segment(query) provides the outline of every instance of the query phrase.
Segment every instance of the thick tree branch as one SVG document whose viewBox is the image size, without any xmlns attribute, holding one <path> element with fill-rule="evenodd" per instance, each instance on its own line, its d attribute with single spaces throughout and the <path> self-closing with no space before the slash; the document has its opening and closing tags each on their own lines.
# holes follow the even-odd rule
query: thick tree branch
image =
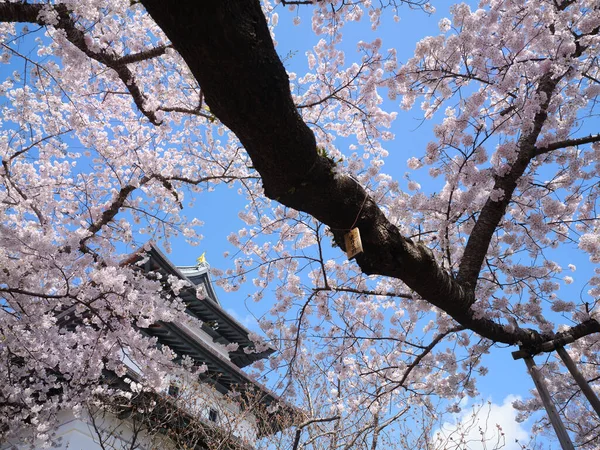
<svg viewBox="0 0 600 450">
<path fill-rule="evenodd" d="M 39 16 L 45 6 L 41 4 L 15 3 L 11 3 L 5 2 L 0 4 L 0 22 L 35 23 L 44 26 L 46 24 Z"/>
<path fill-rule="evenodd" d="M 564 331 L 557 333 L 553 339 L 544 343 L 538 347 L 531 348 L 526 345 L 521 346 L 520 350 L 512 353 L 514 359 L 519 359 L 528 356 L 532 356 L 538 353 L 549 352 L 554 352 L 557 348 L 573 342 L 585 336 L 599 332 L 598 331 L 598 322 L 594 319 L 589 319 Z"/>
<path fill-rule="evenodd" d="M 339 171 L 332 160 L 318 155 L 314 135 L 298 114 L 290 93 L 288 76 L 276 52 L 258 0 L 183 0 L 167 3 L 160 0 L 141 0 L 145 7 L 165 33 L 188 65 L 201 87 L 211 112 L 236 134 L 245 148 L 262 178 L 265 194 L 287 206 L 306 212 L 330 227 L 338 244 L 344 250 L 344 234 L 353 226 L 359 228 L 364 250 L 356 259 L 364 274 L 377 274 L 400 279 L 427 301 L 446 312 L 462 325 L 489 339 L 509 344 L 527 344 L 533 347 L 552 339 L 552 335 L 501 325 L 489 319 L 475 317 L 470 308 L 475 299 L 472 288 L 466 288 L 440 267 L 428 248 L 401 235 L 397 227 L 389 222 L 375 202 L 355 180 Z M 600 324 L 594 321 L 598 332 Z"/>
<path fill-rule="evenodd" d="M 131 53 L 127 55 L 120 57 L 115 61 L 122 65 L 128 64 L 132 64 L 155 58 L 161 56 L 166 53 L 167 49 L 172 48 L 172 45 L 168 44 L 169 45 L 162 45 L 135 53 Z"/>
<path fill-rule="evenodd" d="M 63 299 L 70 295 L 68 289 L 69 285 L 67 283 L 67 292 L 64 294 L 49 294 L 41 292 L 34 292 L 24 289 L 8 287 L 0 287 L 0 292 L 11 295 L 15 294 L 24 295 L 28 296 L 33 297 L 48 299 Z"/>
<path fill-rule="evenodd" d="M 375 202 L 359 184 L 350 177 L 340 173 L 330 159 L 317 155 L 315 136 L 299 116 L 291 97 L 287 74 L 276 53 L 258 1 L 195 2 L 190 0 L 166 5 L 158 0 L 146 0 L 144 4 L 184 58 L 203 90 L 206 101 L 213 113 L 237 135 L 253 160 L 254 166 L 261 175 L 267 196 L 295 209 L 307 212 L 330 227 L 338 243 L 344 248 L 343 235 L 354 225 L 360 229 L 365 252 L 356 258 L 365 274 L 379 274 L 400 278 L 425 299 L 465 321 L 470 315 L 463 305 L 471 304 L 468 293 L 437 265 L 431 252 L 425 247 L 401 236 L 397 228 L 389 222 Z"/>
<path fill-rule="evenodd" d="M 457 279 L 461 283 L 471 289 L 475 287 L 493 235 L 501 221 L 511 200 L 518 181 L 524 173 L 532 160 L 536 155 L 536 149 L 535 144 L 540 134 L 548 115 L 547 110 L 550 103 L 552 93 L 556 87 L 561 77 L 553 78 L 550 73 L 541 79 L 536 93 L 545 99 L 535 116 L 531 130 L 520 138 L 517 144 L 518 150 L 516 160 L 512 162 L 510 170 L 504 176 L 496 176 L 493 191 L 499 191 L 501 198 L 496 201 L 489 198 L 481 211 L 467 243 L 459 268 Z"/>
<path fill-rule="evenodd" d="M 512 164 L 508 173 L 495 179 L 494 190 L 499 192 L 502 197 L 497 201 L 488 199 L 478 218 L 467 243 L 460 265 L 457 280 L 463 285 L 474 289 L 483 263 L 493 235 L 503 217 L 510 202 L 519 180 L 535 156 L 570 145 L 579 145 L 598 141 L 598 136 L 594 135 L 584 138 L 558 142 L 541 149 L 535 146 L 548 116 L 548 109 L 554 92 L 559 83 L 568 72 L 560 74 L 550 72 L 542 76 L 538 82 L 534 97 L 544 99 L 539 106 L 539 111 L 535 114 L 531 130 L 520 138 L 517 144 L 518 151 L 516 159 Z M 575 49 L 571 56 L 578 59 L 590 46 L 580 43 L 582 36 L 576 36 Z M 599 26 L 585 35 L 594 35 L 600 32 Z M 557 9 L 565 9 L 569 2 L 557 5 Z"/>
<path fill-rule="evenodd" d="M 535 151 L 535 155 L 538 156 L 552 151 L 569 147 L 587 144 L 591 143 L 600 142 L 600 134 L 596 134 L 580 138 L 569 139 L 561 141 L 556 142 L 543 147 L 538 147 Z"/>
<path fill-rule="evenodd" d="M 202 111 L 201 107 L 197 107 L 193 109 L 189 108 L 181 107 L 173 106 L 175 107 L 160 107 L 158 110 L 166 112 L 178 112 L 178 113 L 194 115 L 203 117 L 211 121 L 215 121 L 215 117 L 209 113 Z"/>
</svg>

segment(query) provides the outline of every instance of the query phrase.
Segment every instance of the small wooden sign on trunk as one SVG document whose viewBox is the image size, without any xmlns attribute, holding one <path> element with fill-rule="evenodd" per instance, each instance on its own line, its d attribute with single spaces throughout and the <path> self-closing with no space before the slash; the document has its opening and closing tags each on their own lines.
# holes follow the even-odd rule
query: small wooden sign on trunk
<svg viewBox="0 0 600 450">
<path fill-rule="evenodd" d="M 359 230 L 358 228 L 354 228 L 344 235 L 346 251 L 348 259 L 351 259 L 363 251 L 363 249 Z"/>
</svg>

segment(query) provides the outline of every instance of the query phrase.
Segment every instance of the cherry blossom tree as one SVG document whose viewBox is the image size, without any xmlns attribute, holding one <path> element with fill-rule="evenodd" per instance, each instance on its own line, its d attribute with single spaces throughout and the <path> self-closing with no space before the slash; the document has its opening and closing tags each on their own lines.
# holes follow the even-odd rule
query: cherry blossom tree
<svg viewBox="0 0 600 450">
<path fill-rule="evenodd" d="M 477 395 L 476 378 L 486 373 L 481 357 L 500 343 L 533 354 L 567 339 L 576 341 L 568 348 L 588 379 L 598 379 L 598 274 L 591 269 L 580 300 L 558 289 L 574 281 L 572 255 L 582 253 L 594 264 L 599 261 L 597 158 L 600 146 L 595 107 L 600 87 L 599 48 L 600 10 L 595 0 L 483 0 L 477 5 L 458 4 L 439 24 L 440 33 L 417 42 L 414 57 L 403 63 L 382 39 L 356 43 L 359 53 L 345 53 L 344 25 L 367 20 L 377 30 L 386 14 L 398 15 L 401 2 L 293 1 L 112 1 L 0 2 L 2 61 L 12 65 L 3 75 L 2 134 L 0 321 L 2 431 L 6 435 L 28 422 L 43 439 L 58 408 L 79 407 L 102 387 L 102 370 L 122 372 L 121 352 L 125 351 L 146 368 L 148 389 L 158 389 L 163 370 L 174 370 L 173 355 L 136 331 L 158 320 L 184 320 L 183 307 L 175 295 L 168 303 L 159 295 L 162 284 L 121 263 L 121 255 L 150 237 L 166 241 L 179 234 L 197 243 L 196 220 L 187 220 L 182 213 L 196 194 L 220 183 L 234 183 L 249 202 L 240 215 L 248 226 L 230 236 L 240 255 L 220 283 L 230 290 L 252 277 L 258 301 L 265 291 L 274 292 L 277 301 L 260 325 L 282 350 L 272 364 L 284 367 L 286 376 L 280 387 L 293 398 L 328 392 L 329 416 L 315 408 L 306 432 L 322 418 L 366 414 L 372 426 L 343 439 L 344 445 L 367 434 L 372 445 L 382 424 L 397 421 L 405 407 L 434 408 L 431 397 L 450 399 L 445 408 L 455 410 L 461 397 Z M 426 149 L 407 152 L 409 181 L 405 186 L 382 170 L 389 151 L 403 151 L 403 141 L 390 131 L 398 107 L 411 108 L 418 99 L 425 117 L 438 123 Z M 544 366 L 566 421 L 581 447 L 597 447 L 599 418 L 590 414 L 560 364 Z M 287 73 L 273 45 L 278 27 L 290 26 L 299 9 L 312 14 L 312 30 L 320 40 L 307 53 L 307 74 Z M 364 250 L 351 262 L 330 244 L 346 250 L 344 235 L 358 227 Z M 80 324 L 73 329 L 60 328 L 62 311 L 74 306 Z M 542 407 L 536 397 L 518 405 L 525 415 Z M 304 389 L 302 383 L 318 369 L 323 382 Z M 413 0 L 405 5 L 431 12 L 430 4 Z"/>
</svg>

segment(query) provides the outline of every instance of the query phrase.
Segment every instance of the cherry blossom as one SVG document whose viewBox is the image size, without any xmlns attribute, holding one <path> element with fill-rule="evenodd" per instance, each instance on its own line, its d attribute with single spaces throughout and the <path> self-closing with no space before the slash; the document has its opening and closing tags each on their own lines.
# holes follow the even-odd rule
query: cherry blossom
<svg viewBox="0 0 600 450">
<path fill-rule="evenodd" d="M 308 412 L 309 419 L 297 429 L 316 447 L 349 448 L 359 443 L 421 447 L 432 435 L 412 436 L 402 420 L 411 412 L 420 412 L 424 430 L 435 431 L 435 413 L 459 412 L 461 398 L 478 395 L 476 379 L 488 372 L 481 359 L 500 344 L 529 346 L 532 352 L 562 333 L 580 333 L 568 349 L 588 379 L 598 378 L 598 311 L 600 243 L 597 213 L 600 139 L 595 118 L 599 83 L 600 10 L 595 0 L 482 0 L 479 5 L 459 3 L 438 23 L 439 33 L 416 43 L 413 57 L 402 63 L 394 46 L 407 44 L 349 34 L 348 23 L 363 22 L 377 32 L 387 16 L 433 13 L 432 5 L 421 1 L 400 2 L 282 1 L 247 2 L 263 12 L 268 45 L 282 27 L 309 20 L 315 42 L 301 52 L 307 67 L 264 82 L 272 91 L 257 103 L 254 95 L 226 97 L 203 71 L 212 56 L 201 42 L 181 42 L 152 2 L 90 0 L 47 3 L 0 3 L 2 123 L 0 134 L 0 374 L 0 431 L 6 439 L 29 423 L 36 438 L 47 440 L 55 414 L 62 408 L 80 408 L 87 401 L 113 392 L 101 376 L 106 370 L 124 376 L 123 352 L 145 368 L 143 390 L 161 389 L 165 373 L 192 370 L 174 362 L 175 355 L 138 331 L 157 321 L 188 320 L 177 294 L 184 287 L 178 280 L 144 276 L 126 257 L 151 239 L 165 243 L 179 236 L 197 245 L 201 219 L 187 216 L 199 193 L 222 183 L 234 184 L 248 204 L 238 215 L 246 227 L 231 231 L 228 242 L 238 250 L 231 267 L 213 270 L 224 290 L 235 291 L 244 283 L 253 285 L 255 301 L 274 300 L 259 325 L 280 352 L 268 364 L 283 375 L 276 389 Z M 593 449 L 597 443 L 598 420 L 588 410 L 561 365 L 552 359 L 542 368 L 578 444 Z M 405 180 L 386 174 L 389 153 L 406 146 L 392 131 L 402 109 L 419 109 L 424 119 L 435 122 L 428 146 L 407 153 Z M 247 114 L 268 101 L 279 106 L 275 84 L 284 86 L 286 101 L 293 102 L 289 117 Z M 340 250 L 345 232 L 356 226 L 363 234 L 365 251 L 350 262 Z M 304 143 L 315 163 L 291 185 L 286 175 L 294 170 L 294 148 Z M 343 191 L 338 211 L 351 218 L 337 226 L 322 203 Z M 222 90 L 227 76 L 252 76 L 254 71 L 210 66 Z M 515 403 L 524 417 L 542 408 L 536 395 Z M 310 176 L 321 176 L 334 187 L 325 191 L 304 181 Z M 263 133 L 259 127 L 294 119 L 297 128 L 276 125 Z M 290 142 L 289 134 L 308 129 L 306 141 Z M 205 50 L 204 59 L 190 57 L 197 47 Z M 574 296 L 570 284 L 584 289 L 581 298 Z M 213 51 L 225 42 L 211 35 Z M 390 253 L 380 250 L 386 236 Z M 390 438 L 403 430 L 401 442 Z"/>
</svg>

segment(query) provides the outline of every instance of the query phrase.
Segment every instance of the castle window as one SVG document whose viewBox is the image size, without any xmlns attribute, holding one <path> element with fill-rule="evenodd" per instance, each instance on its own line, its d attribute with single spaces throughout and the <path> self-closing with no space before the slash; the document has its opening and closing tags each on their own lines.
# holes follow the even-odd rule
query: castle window
<svg viewBox="0 0 600 450">
<path fill-rule="evenodd" d="M 180 389 L 177 385 L 171 384 L 168 389 L 168 395 L 172 397 L 176 398 L 178 397 L 180 393 Z"/>
</svg>

